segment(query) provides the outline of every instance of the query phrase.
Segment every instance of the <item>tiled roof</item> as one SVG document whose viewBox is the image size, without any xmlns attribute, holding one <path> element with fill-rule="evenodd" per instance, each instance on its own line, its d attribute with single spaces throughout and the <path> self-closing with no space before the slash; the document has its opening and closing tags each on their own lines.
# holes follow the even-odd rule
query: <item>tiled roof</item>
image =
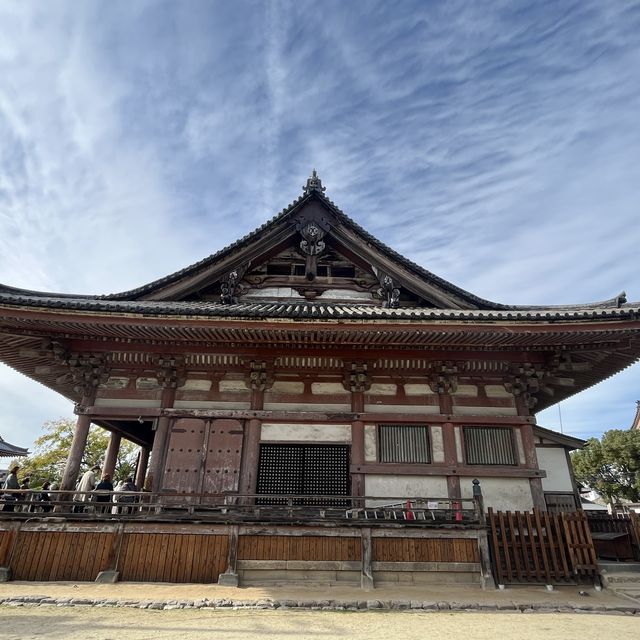
<svg viewBox="0 0 640 640">
<path fill-rule="evenodd" d="M 619 306 L 597 306 L 591 305 L 559 307 L 509 307 L 500 309 L 470 310 L 426 308 L 385 308 L 368 305 L 297 302 L 249 302 L 227 305 L 215 302 L 197 301 L 170 301 L 118 300 L 99 298 L 62 296 L 22 292 L 0 288 L 0 304 L 61 310 L 169 316 L 214 317 L 218 318 L 353 319 L 403 321 L 455 320 L 460 321 L 540 321 L 547 322 L 554 321 L 608 319 L 640 319 L 640 304 L 626 304 Z"/>
<path fill-rule="evenodd" d="M 10 457 L 17 456 L 19 457 L 29 455 L 28 449 L 16 446 L 6 442 L 0 436 L 0 457 Z"/>
<path fill-rule="evenodd" d="M 443 279 L 409 260 L 381 242 L 344 213 L 323 193 L 323 189 L 306 189 L 302 195 L 270 220 L 230 245 L 199 261 L 174 273 L 137 288 L 124 292 L 99 296 L 40 292 L 10 287 L 0 284 L 0 303 L 61 309 L 172 315 L 176 314 L 194 316 L 296 318 L 319 317 L 417 319 L 504 320 L 539 320 L 636 317 L 640 302 L 627 305 L 625 292 L 606 301 L 575 305 L 551 306 L 523 306 L 495 303 L 479 297 Z M 233 305 L 222 305 L 210 302 L 145 301 L 140 298 L 170 284 L 198 273 L 259 238 L 267 231 L 291 217 L 301 208 L 314 199 L 320 200 L 345 226 L 350 228 L 366 243 L 375 247 L 391 259 L 427 282 L 465 301 L 476 309 L 468 310 L 420 308 L 387 309 L 355 304 L 301 303 L 244 303 Z"/>
</svg>

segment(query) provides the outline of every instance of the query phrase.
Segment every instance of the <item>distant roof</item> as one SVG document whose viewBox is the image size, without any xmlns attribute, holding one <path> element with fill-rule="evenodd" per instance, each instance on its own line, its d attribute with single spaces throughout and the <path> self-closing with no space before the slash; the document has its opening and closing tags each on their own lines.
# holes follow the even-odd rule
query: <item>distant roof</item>
<svg viewBox="0 0 640 640">
<path fill-rule="evenodd" d="M 544 428 L 536 424 L 533 428 L 534 435 L 557 443 L 569 449 L 580 449 L 586 444 L 585 440 L 564 434 L 560 433 L 556 431 Z"/>
<path fill-rule="evenodd" d="M 29 455 L 28 449 L 16 446 L 8 443 L 0 436 L 0 457 L 20 457 Z"/>
</svg>

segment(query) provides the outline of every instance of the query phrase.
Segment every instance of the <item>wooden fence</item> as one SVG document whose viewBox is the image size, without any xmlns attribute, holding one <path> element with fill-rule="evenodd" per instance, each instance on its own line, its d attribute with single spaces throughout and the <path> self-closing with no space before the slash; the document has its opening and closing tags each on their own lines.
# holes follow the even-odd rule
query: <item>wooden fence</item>
<svg viewBox="0 0 640 640">
<path fill-rule="evenodd" d="M 492 562 L 496 582 L 501 584 L 538 582 L 548 584 L 597 580 L 599 575 L 595 550 L 586 515 L 583 511 L 567 513 L 552 513 L 536 510 L 529 512 L 495 512 L 489 508 L 487 517 L 490 535 Z"/>
<path fill-rule="evenodd" d="M 349 518 L 350 526 L 225 525 L 194 523 L 170 523 L 125 521 L 103 522 L 80 522 L 56 518 L 49 521 L 0 521 L 0 564 L 15 580 L 36 581 L 93 581 L 102 572 L 117 572 L 121 581 L 191 583 L 216 583 L 223 573 L 237 574 L 241 582 L 323 578 L 332 572 L 336 582 L 353 581 L 372 586 L 374 581 L 410 581 L 427 573 L 440 575 L 456 573 L 461 580 L 466 574 L 470 582 L 484 584 L 487 577 L 481 570 L 489 562 L 481 563 L 483 539 L 486 548 L 486 532 L 483 527 L 447 528 L 440 530 L 404 527 L 393 524 L 389 527 L 354 526 Z"/>
<path fill-rule="evenodd" d="M 634 513 L 624 514 L 612 514 L 600 512 L 587 512 L 589 526 L 596 545 L 596 550 L 601 557 L 611 557 L 622 560 L 629 559 L 640 561 L 640 516 Z M 619 534 L 618 536 L 608 534 Z"/>
</svg>

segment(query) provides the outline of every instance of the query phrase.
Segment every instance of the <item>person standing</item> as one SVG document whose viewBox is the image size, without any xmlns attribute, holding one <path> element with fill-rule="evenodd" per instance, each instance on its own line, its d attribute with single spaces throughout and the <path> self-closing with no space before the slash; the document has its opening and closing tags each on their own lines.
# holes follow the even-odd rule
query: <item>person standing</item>
<svg viewBox="0 0 640 640">
<path fill-rule="evenodd" d="M 76 489 L 79 492 L 74 495 L 74 501 L 83 503 L 90 502 L 92 498 L 91 493 L 94 489 L 96 485 L 96 479 L 101 470 L 100 465 L 94 465 L 91 469 L 85 472 L 80 480 Z M 80 513 L 85 511 L 84 505 L 77 505 L 74 509 L 75 512 Z"/>
<path fill-rule="evenodd" d="M 112 501 L 113 483 L 112 485 L 110 474 L 106 473 L 102 476 L 101 481 L 96 485 L 95 490 L 96 495 L 95 499 L 96 503 L 103 503 L 96 507 L 97 513 L 108 513 L 110 510 L 110 506 L 104 503 L 109 503 Z"/>
<path fill-rule="evenodd" d="M 17 494 L 13 493 L 15 491 L 20 489 L 20 484 L 17 477 L 17 473 L 20 468 L 16 463 L 10 469 L 9 475 L 7 477 L 4 484 L 4 490 L 10 492 L 3 495 L 5 503 L 3 507 L 3 511 L 9 511 L 13 512 L 15 508 L 14 502 L 17 500 Z"/>
</svg>

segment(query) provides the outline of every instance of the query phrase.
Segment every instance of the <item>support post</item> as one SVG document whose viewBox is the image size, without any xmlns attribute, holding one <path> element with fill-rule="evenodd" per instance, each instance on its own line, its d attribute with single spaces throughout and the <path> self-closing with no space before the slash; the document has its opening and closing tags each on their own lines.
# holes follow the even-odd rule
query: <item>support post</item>
<svg viewBox="0 0 640 640">
<path fill-rule="evenodd" d="M 157 422 L 152 448 L 151 468 L 150 472 L 152 479 L 152 490 L 157 493 L 161 490 L 163 483 L 164 466 L 167 444 L 169 438 L 170 418 L 166 416 L 161 416 Z M 175 388 L 167 387 L 162 390 L 161 403 L 162 408 L 172 408 L 175 397 Z"/>
<path fill-rule="evenodd" d="M 72 442 L 67 459 L 66 464 L 61 483 L 61 490 L 70 490 L 75 488 L 91 424 L 91 417 L 84 415 L 79 415 L 77 419 L 76 425 Z M 83 396 L 82 403 L 83 406 L 91 406 L 93 403 L 93 396 Z"/>
<path fill-rule="evenodd" d="M 363 527 L 361 530 L 361 554 L 362 558 L 361 581 L 361 587 L 365 590 L 370 590 L 374 588 L 374 582 L 372 568 L 372 550 L 371 527 Z"/>
<path fill-rule="evenodd" d="M 239 535 L 239 528 L 237 524 L 230 526 L 228 545 L 227 566 L 225 572 L 220 574 L 218 578 L 218 585 L 238 587 L 239 585 L 239 577 L 237 573 L 237 555 Z"/>
<path fill-rule="evenodd" d="M 149 458 L 149 448 L 141 445 L 139 452 L 137 469 L 136 470 L 135 484 L 137 489 L 140 491 L 144 488 L 145 481 Z"/>
<path fill-rule="evenodd" d="M 243 451 L 241 465 L 241 476 L 239 482 L 240 494 L 255 494 L 257 489 L 257 481 L 261 435 L 262 420 L 253 418 L 246 423 L 243 446 Z M 249 383 L 251 388 L 250 405 L 251 409 L 258 411 L 263 409 L 264 403 L 264 393 L 267 385 L 266 378 L 250 378 Z"/>
<path fill-rule="evenodd" d="M 122 437 L 120 433 L 112 432 L 109 441 L 105 456 L 105 459 L 103 467 L 103 474 L 109 474 L 112 479 L 113 478 L 117 461 L 117 457 L 120 447 Z"/>
<path fill-rule="evenodd" d="M 351 426 L 351 465 L 363 465 L 365 461 L 364 458 L 364 423 L 360 420 L 354 420 Z M 365 478 L 364 474 L 358 473 L 352 473 L 351 478 L 351 496 L 364 496 L 365 492 Z M 363 390 L 352 391 L 351 398 L 351 410 L 355 413 L 362 413 L 364 410 L 364 394 Z"/>
<path fill-rule="evenodd" d="M 477 478 L 472 481 L 473 487 L 473 496 L 478 515 L 478 519 L 480 527 L 478 530 L 478 545 L 480 561 L 480 580 L 482 589 L 491 588 L 495 588 L 495 582 L 493 577 L 486 522 L 486 517 L 484 507 L 484 502 L 480 482 Z"/>
</svg>

